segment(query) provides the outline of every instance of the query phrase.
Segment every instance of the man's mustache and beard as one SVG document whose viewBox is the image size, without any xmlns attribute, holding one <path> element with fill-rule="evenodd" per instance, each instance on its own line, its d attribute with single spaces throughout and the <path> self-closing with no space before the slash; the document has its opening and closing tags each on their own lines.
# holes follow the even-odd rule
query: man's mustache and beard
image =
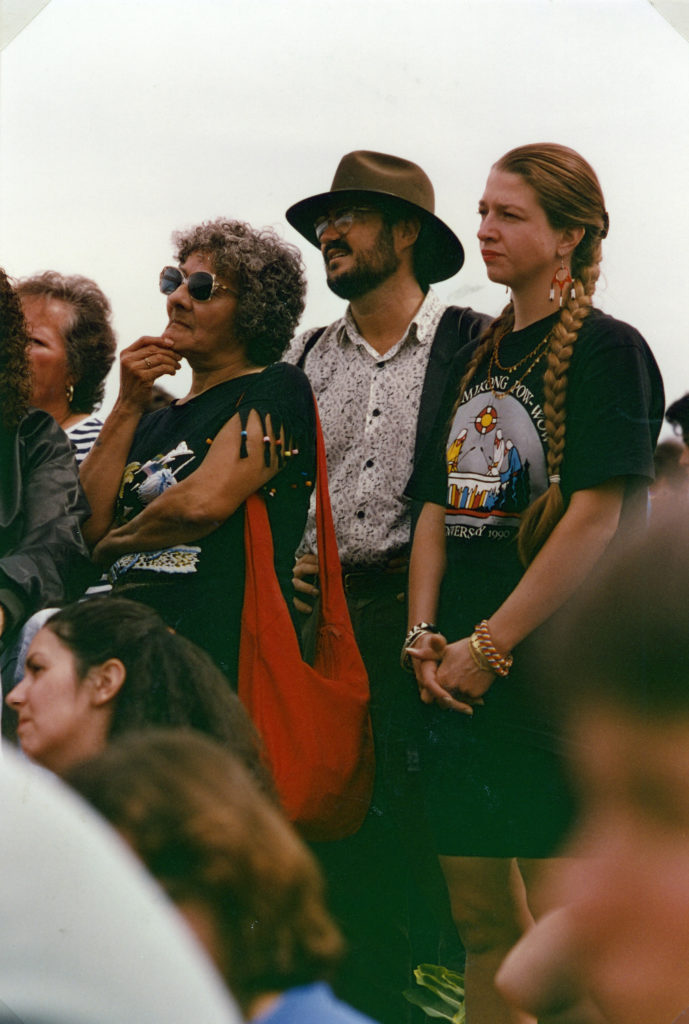
<svg viewBox="0 0 689 1024">
<path fill-rule="evenodd" d="M 368 249 L 354 253 L 344 237 L 328 242 L 323 251 L 328 286 L 339 297 L 348 300 L 356 299 L 373 290 L 395 273 L 401 262 L 395 250 L 392 230 L 388 225 L 383 224 L 373 245 Z M 353 256 L 353 266 L 349 269 L 338 272 L 329 268 L 329 255 L 335 253 Z"/>
</svg>

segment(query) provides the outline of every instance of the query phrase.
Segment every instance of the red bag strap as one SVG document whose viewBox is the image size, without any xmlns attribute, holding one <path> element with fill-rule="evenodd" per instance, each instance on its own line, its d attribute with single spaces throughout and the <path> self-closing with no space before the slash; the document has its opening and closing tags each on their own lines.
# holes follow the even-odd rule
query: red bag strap
<svg viewBox="0 0 689 1024">
<path fill-rule="evenodd" d="M 326 451 L 316 400 L 313 395 L 313 404 L 316 441 L 316 471 L 315 488 L 316 500 L 315 509 L 321 602 L 321 618 L 327 620 L 338 615 L 346 604 L 342 582 L 342 575 L 332 514 L 328 485 Z M 258 579 L 266 572 L 275 577 L 272 535 L 265 500 L 258 491 L 246 498 L 245 507 L 248 528 L 251 534 L 249 543 L 261 549 L 254 556 Z"/>
</svg>

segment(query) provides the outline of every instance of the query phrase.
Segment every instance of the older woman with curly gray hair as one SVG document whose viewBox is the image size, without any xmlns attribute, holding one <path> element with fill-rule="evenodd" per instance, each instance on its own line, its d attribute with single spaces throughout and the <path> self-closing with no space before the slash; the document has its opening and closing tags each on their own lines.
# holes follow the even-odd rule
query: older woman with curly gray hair
<svg viewBox="0 0 689 1024">
<path fill-rule="evenodd" d="M 293 556 L 303 531 L 315 466 L 314 402 L 306 377 L 299 369 L 279 361 L 303 311 L 305 283 L 300 254 L 269 229 L 257 230 L 240 221 L 218 219 L 173 235 L 177 264 L 162 269 L 159 286 L 167 298 L 167 324 L 160 337 L 142 337 L 121 354 L 121 392 L 98 441 L 82 468 L 82 479 L 93 513 L 84 530 L 98 563 L 107 567 L 115 593 L 149 604 L 174 628 L 210 652 L 231 680 L 236 680 L 244 578 L 244 502 L 254 491 L 266 494 L 273 540 L 277 576 L 290 609 Z M 192 380 L 188 394 L 168 407 L 146 414 L 152 386 L 164 374 L 175 373 L 183 359 L 191 366 Z"/>
</svg>

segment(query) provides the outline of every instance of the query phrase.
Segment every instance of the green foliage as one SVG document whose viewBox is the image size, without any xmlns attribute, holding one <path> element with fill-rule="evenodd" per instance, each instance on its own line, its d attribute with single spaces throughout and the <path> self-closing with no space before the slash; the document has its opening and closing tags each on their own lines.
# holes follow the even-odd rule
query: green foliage
<svg viewBox="0 0 689 1024">
<path fill-rule="evenodd" d="M 455 1024 L 465 1024 L 464 987 L 464 980 L 461 974 L 439 965 L 421 964 L 415 969 L 414 974 L 417 984 L 416 988 L 406 990 L 403 995 L 411 1003 L 421 1008 L 428 1017 L 449 1021 Z"/>
</svg>

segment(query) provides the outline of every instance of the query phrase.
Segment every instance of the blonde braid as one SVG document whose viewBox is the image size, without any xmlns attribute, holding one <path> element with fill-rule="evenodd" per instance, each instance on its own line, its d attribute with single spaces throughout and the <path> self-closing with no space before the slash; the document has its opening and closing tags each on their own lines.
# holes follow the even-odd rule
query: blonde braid
<svg viewBox="0 0 689 1024">
<path fill-rule="evenodd" d="M 462 402 L 466 391 L 478 367 L 495 345 L 506 335 L 512 331 L 514 324 L 514 309 L 511 301 L 502 311 L 497 318 L 490 323 L 480 340 L 468 364 L 459 386 L 457 398 L 454 404 L 450 420 L 450 428 L 458 408 Z"/>
<path fill-rule="evenodd" d="M 544 408 L 548 446 L 547 457 L 548 489 L 524 511 L 517 537 L 518 554 L 524 566 L 528 566 L 545 542 L 564 513 L 564 501 L 560 484 L 560 471 L 565 449 L 566 417 L 566 401 L 569 369 L 574 347 L 582 324 L 591 309 L 591 300 L 598 274 L 598 261 L 592 267 L 582 268 L 581 277 L 574 280 L 574 297 L 569 296 L 562 310 L 560 318 L 552 329 L 547 355 L 547 363 L 544 375 Z"/>
</svg>

